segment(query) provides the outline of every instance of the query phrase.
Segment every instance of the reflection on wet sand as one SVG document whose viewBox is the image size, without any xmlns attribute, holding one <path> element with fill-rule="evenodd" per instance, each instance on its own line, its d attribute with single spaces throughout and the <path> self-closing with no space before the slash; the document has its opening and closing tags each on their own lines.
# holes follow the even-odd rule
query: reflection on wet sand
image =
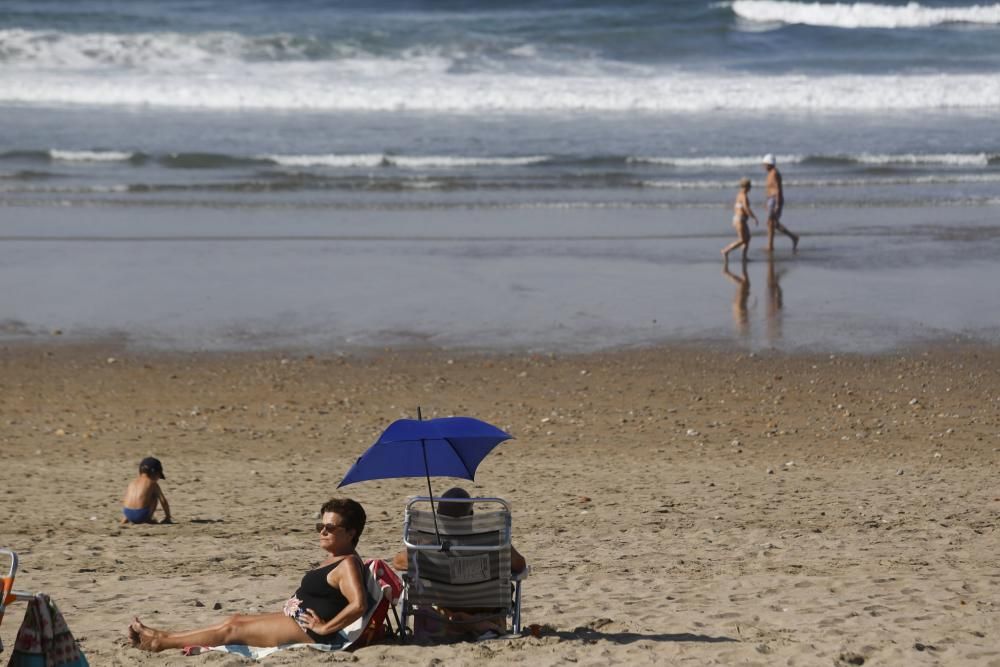
<svg viewBox="0 0 1000 667">
<path fill-rule="evenodd" d="M 782 339 L 783 301 L 783 293 L 780 283 L 788 268 L 780 268 L 772 256 L 768 258 L 766 278 L 767 294 L 767 303 L 765 327 L 768 343 L 778 342 Z M 736 332 L 741 336 L 748 336 L 750 332 L 749 301 L 751 285 L 746 263 L 742 263 L 739 273 L 732 273 L 727 262 L 723 267 L 723 275 L 737 286 L 732 301 L 732 315 Z"/>
<path fill-rule="evenodd" d="M 737 285 L 737 288 L 732 301 L 732 315 L 737 331 L 741 336 L 749 335 L 749 326 L 748 303 L 750 291 L 750 283 L 747 271 L 747 263 L 743 261 L 740 275 L 738 276 L 729 271 L 728 263 L 724 264 L 723 273 L 727 278 Z"/>
<path fill-rule="evenodd" d="M 782 319 L 783 297 L 780 281 L 787 269 L 777 270 L 775 260 L 771 255 L 768 259 L 767 280 L 767 301 L 766 324 L 768 342 L 780 341 L 782 337 Z"/>
</svg>

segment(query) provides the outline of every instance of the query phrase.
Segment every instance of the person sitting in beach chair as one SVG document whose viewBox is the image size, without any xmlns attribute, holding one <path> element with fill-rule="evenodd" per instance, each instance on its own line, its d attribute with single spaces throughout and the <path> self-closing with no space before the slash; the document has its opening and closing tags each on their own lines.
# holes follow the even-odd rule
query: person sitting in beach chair
<svg viewBox="0 0 1000 667">
<path fill-rule="evenodd" d="M 285 603 L 283 611 L 256 615 L 235 615 L 216 625 L 184 632 L 171 632 L 150 628 L 135 617 L 127 630 L 132 646 L 145 650 L 156 652 L 171 648 L 216 646 L 232 644 L 259 647 L 274 647 L 288 644 L 317 643 L 339 648 L 356 647 L 356 641 L 365 635 L 369 620 L 380 604 L 384 591 L 374 584 L 356 549 L 366 521 L 366 515 L 361 505 L 352 499 L 332 499 L 321 507 L 321 522 L 316 524 L 320 545 L 329 555 L 319 566 L 306 572 L 294 596 Z"/>
<path fill-rule="evenodd" d="M 407 504 L 404 521 L 404 543 L 407 549 L 394 557 L 393 566 L 406 570 L 401 622 L 405 632 L 408 617 L 413 616 L 413 635 L 419 641 L 474 639 L 485 635 L 494 636 L 520 632 L 521 581 L 528 575 L 524 557 L 511 545 L 511 520 L 509 504 L 500 498 L 471 498 L 464 489 L 456 488 L 433 500 L 438 504 L 436 513 L 416 506 L 432 503 L 428 497 L 413 498 Z M 473 504 L 489 505 L 488 511 L 473 512 Z"/>
<path fill-rule="evenodd" d="M 129 483 L 123 497 L 123 514 L 121 524 L 133 523 L 131 524 L 158 523 L 153 517 L 158 505 L 163 509 L 164 519 L 159 523 L 172 523 L 171 514 L 168 502 L 157 481 L 165 479 L 161 462 L 153 457 L 146 457 L 140 462 L 138 476 Z"/>
<path fill-rule="evenodd" d="M 460 487 L 453 487 L 444 492 L 436 502 L 436 511 L 439 516 L 458 518 L 474 515 L 474 502 L 467 491 Z M 510 550 L 510 559 L 511 573 L 515 575 L 523 572 L 526 568 L 526 561 L 512 544 Z M 406 572 L 408 565 L 408 551 L 404 549 L 393 556 L 392 565 L 394 569 Z"/>
</svg>

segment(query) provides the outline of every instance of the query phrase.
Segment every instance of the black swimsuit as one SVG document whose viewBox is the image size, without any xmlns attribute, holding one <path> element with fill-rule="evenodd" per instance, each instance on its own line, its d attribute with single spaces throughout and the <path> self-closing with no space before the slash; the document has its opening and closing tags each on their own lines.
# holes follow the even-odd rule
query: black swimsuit
<svg viewBox="0 0 1000 667">
<path fill-rule="evenodd" d="M 351 559 L 350 555 L 336 563 L 309 571 L 303 576 L 300 586 L 294 596 L 301 601 L 300 610 L 310 609 L 317 617 L 325 621 L 332 619 L 348 605 L 348 601 L 339 589 L 332 587 L 327 581 L 328 574 L 341 563 Z M 303 628 L 310 638 L 319 643 L 340 643 L 343 638 L 337 632 L 326 635 L 320 635 L 311 629 Z"/>
</svg>

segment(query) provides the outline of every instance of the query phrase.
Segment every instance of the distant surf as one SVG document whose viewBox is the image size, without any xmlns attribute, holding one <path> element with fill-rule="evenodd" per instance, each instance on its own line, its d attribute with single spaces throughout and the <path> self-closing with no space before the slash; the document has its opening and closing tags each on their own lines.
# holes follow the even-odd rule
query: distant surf
<svg viewBox="0 0 1000 667">
<path fill-rule="evenodd" d="M 950 24 L 1000 25 L 1000 4 L 951 7 L 926 6 L 913 2 L 903 5 L 893 5 L 869 3 L 852 3 L 788 2 L 781 0 L 735 0 L 732 4 L 732 10 L 738 16 L 749 21 L 780 24 L 794 24 L 851 29 L 903 29 L 926 28 Z"/>
<path fill-rule="evenodd" d="M 366 76 L 338 75 L 316 65 L 255 67 L 251 65 L 192 79 L 189 74 L 116 72 L 85 74 L 62 71 L 46 73 L 8 68 L 0 69 L 0 103 L 97 107 L 156 107 L 173 109 L 371 112 L 402 112 L 475 113 L 698 112 L 729 109 L 737 98 L 745 111 L 864 112 L 882 110 L 1000 109 L 1000 77 L 993 74 L 832 75 L 828 76 L 784 75 L 765 76 L 683 72 L 627 77 L 613 75 L 551 78 L 517 75 L 469 75 L 460 77 L 427 71 L 399 75 L 379 74 Z"/>
<path fill-rule="evenodd" d="M 1000 109 L 1000 78 L 996 74 L 997 54 L 986 45 L 1000 41 L 1000 5 L 939 8 L 919 5 L 833 4 L 737 0 L 724 10 L 714 8 L 686 29 L 701 41 L 671 32 L 678 29 L 664 17 L 656 40 L 636 14 L 627 32 L 642 36 L 631 51 L 621 51 L 629 41 L 616 38 L 606 27 L 584 14 L 576 41 L 551 40 L 547 31 L 516 25 L 484 34 L 467 34 L 462 16 L 440 34 L 424 35 L 425 23 L 413 18 L 416 37 L 405 31 L 408 19 L 387 14 L 384 25 L 359 34 L 246 30 L 134 31 L 115 32 L 19 27 L 0 28 L 0 104 L 22 105 L 304 112 L 532 113 L 699 112 L 732 108 L 734 99 L 747 111 L 869 112 L 879 110 L 964 109 Z M 915 55 L 874 39 L 847 44 L 833 36 L 787 36 L 794 48 L 768 51 L 768 58 L 758 64 L 760 44 L 740 26 L 817 26 L 837 28 L 929 28 L 957 23 L 983 26 L 984 35 L 972 35 L 967 58 L 955 58 L 947 33 L 936 38 Z"/>
<path fill-rule="evenodd" d="M 297 168 L 325 168 L 330 169 L 379 168 L 462 170 L 479 167 L 491 168 L 557 165 L 564 167 L 579 167 L 619 169 L 631 165 L 639 167 L 646 165 L 673 167 L 680 169 L 737 169 L 760 166 L 760 155 L 709 155 L 697 157 L 662 155 L 410 155 L 388 153 L 356 154 L 297 154 L 249 155 L 176 151 L 156 154 L 118 149 L 69 150 L 52 148 L 15 150 L 0 153 L 0 161 L 36 161 L 96 163 L 127 162 L 137 166 L 152 162 L 171 168 L 224 168 L 269 165 Z M 857 154 L 841 153 L 817 154 L 777 154 L 778 164 L 851 165 L 879 165 L 883 166 L 936 165 L 947 167 L 977 167 L 1000 166 L 1000 153 L 977 153 L 917 154 L 913 153 L 879 154 L 862 152 Z"/>
</svg>

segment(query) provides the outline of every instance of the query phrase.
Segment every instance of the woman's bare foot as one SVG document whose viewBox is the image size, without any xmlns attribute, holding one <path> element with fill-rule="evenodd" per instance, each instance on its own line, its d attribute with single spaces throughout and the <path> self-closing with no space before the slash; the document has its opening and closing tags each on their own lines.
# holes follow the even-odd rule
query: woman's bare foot
<svg viewBox="0 0 1000 667">
<path fill-rule="evenodd" d="M 128 626 L 127 632 L 130 644 L 134 647 L 138 647 L 139 643 L 139 634 L 137 630 L 133 627 L 138 620 L 134 618 L 132 623 Z"/>
<path fill-rule="evenodd" d="M 157 652 L 161 650 L 159 638 L 160 632 L 146 626 L 136 617 L 135 617 L 129 627 L 129 637 L 133 646 L 140 649 L 152 652 Z"/>
</svg>

